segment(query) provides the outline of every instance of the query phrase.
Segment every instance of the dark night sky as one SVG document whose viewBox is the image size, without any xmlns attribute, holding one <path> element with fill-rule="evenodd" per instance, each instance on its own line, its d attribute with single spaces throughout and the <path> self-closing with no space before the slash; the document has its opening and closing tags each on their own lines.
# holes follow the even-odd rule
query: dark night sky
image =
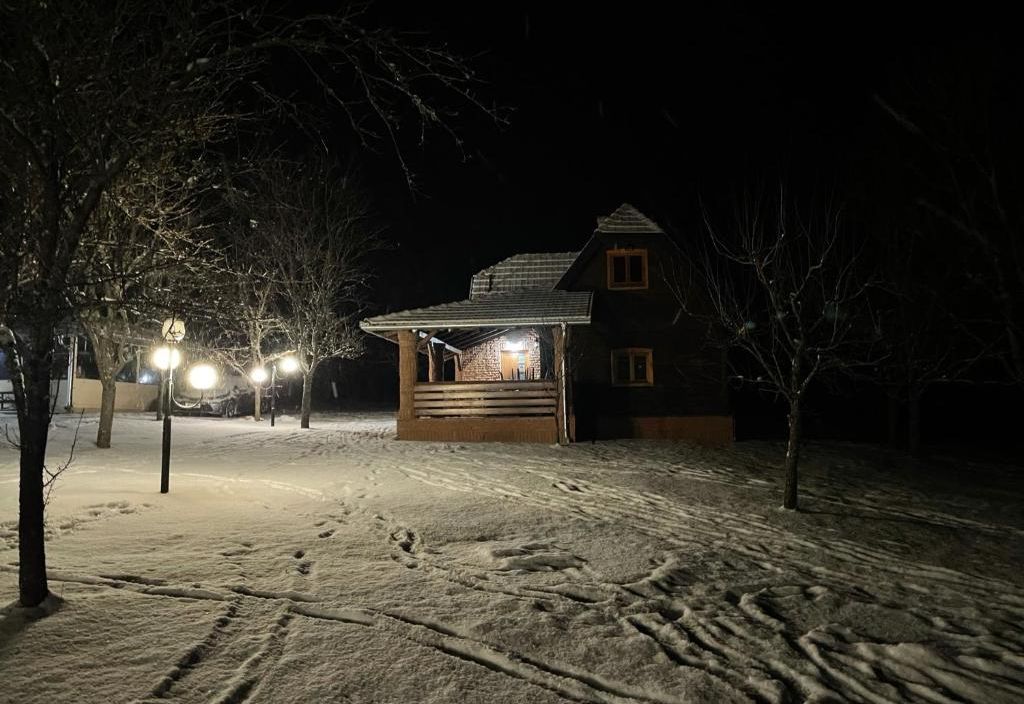
<svg viewBox="0 0 1024 704">
<path fill-rule="evenodd" d="M 683 237 L 695 227 L 698 197 L 714 198 L 784 174 L 793 186 L 831 189 L 847 198 L 866 197 L 863 186 L 888 170 L 891 126 L 871 97 L 877 92 L 888 94 L 911 74 L 910 66 L 934 66 L 972 54 L 998 37 L 993 18 L 926 14 L 852 4 L 846 8 L 788 9 L 709 6 L 668 9 L 666 4 L 522 8 L 477 4 L 420 3 L 412 9 L 385 3 L 371 10 L 393 26 L 424 31 L 475 59 L 484 95 L 513 109 L 508 127 L 499 127 L 468 111 L 460 129 L 466 141 L 466 160 L 440 134 L 421 151 L 410 151 L 423 193 L 412 199 L 394 162 L 386 153 L 363 161 L 366 182 L 398 248 L 388 255 L 383 267 L 381 309 L 425 305 L 465 296 L 469 274 L 517 251 L 570 251 L 584 244 L 598 217 L 628 200 Z"/>
</svg>

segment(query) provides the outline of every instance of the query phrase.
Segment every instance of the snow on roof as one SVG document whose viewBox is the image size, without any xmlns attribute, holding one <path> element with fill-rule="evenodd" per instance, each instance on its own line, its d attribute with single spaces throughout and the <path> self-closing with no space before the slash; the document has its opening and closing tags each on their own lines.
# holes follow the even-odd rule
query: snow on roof
<svg viewBox="0 0 1024 704">
<path fill-rule="evenodd" d="M 422 308 L 399 311 L 363 320 L 359 326 L 368 333 L 417 328 L 443 328 L 447 329 L 513 326 L 563 323 L 572 324 L 590 324 L 592 293 L 554 290 L 530 290 L 488 294 L 465 300 Z"/>
<path fill-rule="evenodd" d="M 531 253 L 514 255 L 480 271 L 472 277 L 470 289 L 470 299 L 493 293 L 532 290 L 551 290 L 576 258 L 579 252 L 565 253 Z"/>
<path fill-rule="evenodd" d="M 598 225 L 595 232 L 606 233 L 663 233 L 662 229 L 653 221 L 643 214 L 630 204 L 624 203 L 608 216 L 598 218 Z"/>
</svg>

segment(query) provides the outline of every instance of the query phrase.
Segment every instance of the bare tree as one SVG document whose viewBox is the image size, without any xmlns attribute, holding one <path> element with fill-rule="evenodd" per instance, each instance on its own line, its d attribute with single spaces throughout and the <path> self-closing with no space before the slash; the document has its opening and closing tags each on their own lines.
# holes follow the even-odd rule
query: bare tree
<svg viewBox="0 0 1024 704">
<path fill-rule="evenodd" d="M 1022 118 L 1020 97 L 1021 67 L 1010 59 L 1000 59 L 995 48 L 992 55 L 972 56 L 970 62 L 948 68 L 941 82 L 923 75 L 915 75 L 912 87 L 903 87 L 897 99 L 875 95 L 877 104 L 909 140 L 907 154 L 916 193 L 915 200 L 958 268 L 965 274 L 965 290 L 981 294 L 986 301 L 984 313 L 962 321 L 964 332 L 974 337 L 976 345 L 990 349 L 1009 381 L 1024 386 L 1024 215 L 1019 194 L 1024 186 L 1020 165 L 1024 150 L 1018 130 Z"/>
<path fill-rule="evenodd" d="M 116 375 L 140 351 L 140 341 L 150 337 L 162 312 L 172 298 L 185 298 L 172 290 L 185 280 L 182 269 L 193 277 L 204 277 L 210 265 L 212 251 L 202 226 L 193 226 L 199 205 L 195 201 L 205 169 L 193 160 L 176 163 L 168 156 L 156 164 L 143 164 L 134 160 L 103 194 L 83 236 L 74 265 L 68 293 L 71 306 L 91 342 L 102 387 L 101 406 L 96 443 L 99 448 L 110 448 L 116 393 Z"/>
<path fill-rule="evenodd" d="M 80 249 L 105 193 L 134 160 L 144 162 L 157 155 L 201 150 L 244 120 L 261 114 L 268 103 L 287 115 L 288 102 L 276 99 L 259 72 L 270 58 L 296 60 L 320 85 L 322 94 L 350 118 L 350 125 L 367 144 L 381 136 L 397 147 L 398 127 L 408 114 L 421 128 L 449 128 L 443 93 L 480 106 L 469 90 L 474 77 L 461 60 L 448 52 L 387 29 L 366 27 L 359 10 L 310 15 L 287 14 L 236 0 L 161 3 L 158 8 L 143 0 L 96 3 L 79 0 L 57 3 L 13 0 L 0 4 L 0 25 L 5 29 L 0 48 L 0 168 L 3 190 L 0 203 L 0 322 L 15 393 L 20 434 L 19 597 L 24 606 L 38 605 L 48 593 L 44 541 L 43 477 L 49 424 L 52 347 L 57 326 L 74 312 L 71 296 Z"/>
<path fill-rule="evenodd" d="M 289 344 L 299 362 L 303 377 L 301 427 L 308 428 L 311 409 L 313 376 L 322 362 L 331 358 L 354 358 L 363 352 L 363 338 L 358 329 L 358 316 L 362 309 L 369 277 L 368 256 L 383 245 L 378 229 L 371 222 L 367 200 L 344 173 L 319 158 L 300 163 L 272 160 L 266 162 L 257 187 L 254 226 L 280 305 L 280 322 Z"/>
<path fill-rule="evenodd" d="M 274 350 L 273 342 L 283 339 L 283 326 L 277 306 L 277 291 L 270 273 L 261 271 L 261 265 L 252 252 L 240 254 L 237 248 L 225 268 L 224 275 L 228 280 L 219 290 L 220 296 L 217 319 L 209 323 L 208 338 L 203 347 L 225 367 L 246 378 L 254 392 L 254 420 L 262 420 L 262 383 L 252 379 L 252 370 L 265 367 L 286 354 L 282 344 L 278 344 Z"/>
<path fill-rule="evenodd" d="M 788 435 L 785 468 L 784 508 L 798 508 L 798 467 L 802 438 L 802 416 L 805 396 L 811 382 L 828 371 L 848 367 L 862 358 L 861 347 L 872 335 L 861 326 L 860 314 L 867 305 L 867 286 L 858 276 L 857 257 L 845 251 L 839 210 L 829 206 L 799 211 L 783 188 L 774 203 L 754 196 L 736 206 L 732 227 L 721 230 L 706 213 L 707 246 L 692 256 L 672 287 L 685 311 L 713 321 L 717 343 L 742 354 L 732 357 L 733 374 L 743 382 L 755 384 L 783 397 L 788 405 Z"/>
<path fill-rule="evenodd" d="M 970 330 L 973 323 L 962 297 L 949 296 L 949 291 L 966 283 L 959 263 L 929 244 L 926 236 L 910 228 L 883 231 L 877 247 L 883 257 L 880 267 L 881 282 L 873 295 L 880 333 L 879 346 L 882 353 L 872 379 L 883 386 L 889 399 L 889 441 L 895 445 L 901 407 L 906 409 L 906 447 L 913 456 L 921 452 L 922 423 L 921 404 L 923 397 L 934 385 L 966 381 L 977 362 L 992 353 L 991 342 L 986 344 Z"/>
</svg>

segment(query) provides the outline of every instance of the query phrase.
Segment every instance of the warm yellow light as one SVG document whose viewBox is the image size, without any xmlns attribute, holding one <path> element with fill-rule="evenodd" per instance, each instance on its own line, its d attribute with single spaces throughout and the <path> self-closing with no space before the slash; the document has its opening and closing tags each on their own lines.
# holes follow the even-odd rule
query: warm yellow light
<svg viewBox="0 0 1024 704">
<path fill-rule="evenodd" d="M 179 349 L 163 346 L 155 349 L 152 355 L 151 360 L 154 366 L 161 370 L 166 370 L 170 368 L 176 368 L 180 365 L 181 359 L 181 354 Z"/>
<path fill-rule="evenodd" d="M 295 371 L 299 368 L 299 363 L 297 359 L 292 356 L 281 358 L 279 365 L 280 370 L 284 373 L 291 373 Z"/>
<path fill-rule="evenodd" d="M 257 384 L 261 384 L 265 382 L 268 378 L 268 374 L 265 369 L 261 367 L 258 367 L 251 370 L 250 375 L 251 380 Z"/>
<path fill-rule="evenodd" d="M 189 384 L 195 389 L 200 390 L 206 390 L 211 388 L 217 384 L 218 378 L 217 370 L 212 366 L 208 364 L 199 364 L 194 366 L 189 370 L 188 375 Z"/>
<path fill-rule="evenodd" d="M 162 339 L 166 342 L 179 342 L 185 337 L 185 329 L 183 320 L 172 317 L 167 319 L 163 322 L 162 329 Z"/>
</svg>

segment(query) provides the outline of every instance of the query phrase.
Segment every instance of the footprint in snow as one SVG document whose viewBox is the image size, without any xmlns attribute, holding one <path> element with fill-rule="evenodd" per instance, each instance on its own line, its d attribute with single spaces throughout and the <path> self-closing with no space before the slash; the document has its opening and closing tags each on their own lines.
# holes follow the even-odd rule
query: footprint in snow
<svg viewBox="0 0 1024 704">
<path fill-rule="evenodd" d="M 553 483 L 553 486 L 563 491 L 570 492 L 582 493 L 583 489 L 576 484 L 563 480 L 559 480 Z"/>
<path fill-rule="evenodd" d="M 419 551 L 420 542 L 419 537 L 411 530 L 401 526 L 390 534 L 389 539 L 405 552 L 410 554 L 414 554 Z"/>
<path fill-rule="evenodd" d="M 490 568 L 499 571 L 549 572 L 582 567 L 586 564 L 585 560 L 551 543 L 532 542 L 519 545 L 480 544 L 477 549 L 477 553 Z"/>
</svg>

